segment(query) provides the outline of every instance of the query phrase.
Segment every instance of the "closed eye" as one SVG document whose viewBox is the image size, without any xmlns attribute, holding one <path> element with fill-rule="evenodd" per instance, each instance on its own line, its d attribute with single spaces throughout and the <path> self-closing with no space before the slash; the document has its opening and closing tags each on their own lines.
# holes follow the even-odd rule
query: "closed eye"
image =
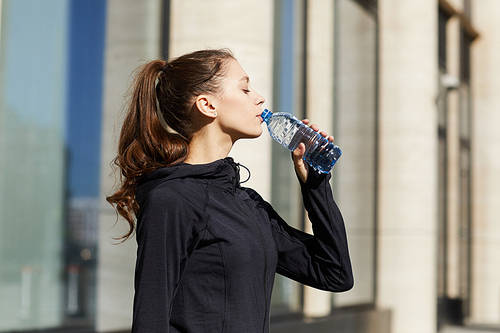
<svg viewBox="0 0 500 333">
<path fill-rule="evenodd" d="M 250 92 L 250 90 L 244 89 L 243 90 L 246 94 Z"/>
</svg>

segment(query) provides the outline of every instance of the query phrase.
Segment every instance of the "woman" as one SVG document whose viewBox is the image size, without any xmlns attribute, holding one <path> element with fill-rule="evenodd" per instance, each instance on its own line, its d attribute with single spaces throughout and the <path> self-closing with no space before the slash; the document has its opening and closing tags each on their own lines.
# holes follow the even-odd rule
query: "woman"
<svg viewBox="0 0 500 333">
<path fill-rule="evenodd" d="M 303 142 L 291 155 L 300 185 L 304 204 L 312 224 L 314 236 L 290 227 L 254 189 L 240 186 L 239 164 L 227 156 L 237 139 L 260 137 L 262 130 L 260 115 L 264 98 L 251 88 L 248 76 L 228 49 L 196 51 L 169 61 L 155 60 L 143 66 L 135 79 L 132 96 L 120 135 L 118 154 L 113 162 L 120 168 L 122 177 L 121 189 L 107 199 L 128 222 L 131 230 L 121 238 L 127 239 L 134 230 L 134 217 L 137 217 L 136 236 L 138 245 L 135 279 L 132 333 L 170 332 L 268 332 L 271 293 L 276 272 L 307 285 L 323 290 L 342 292 L 353 288 L 353 279 L 344 223 L 340 212 L 333 199 L 329 181 L 331 174 L 318 174 L 302 160 L 305 149 Z"/>
</svg>

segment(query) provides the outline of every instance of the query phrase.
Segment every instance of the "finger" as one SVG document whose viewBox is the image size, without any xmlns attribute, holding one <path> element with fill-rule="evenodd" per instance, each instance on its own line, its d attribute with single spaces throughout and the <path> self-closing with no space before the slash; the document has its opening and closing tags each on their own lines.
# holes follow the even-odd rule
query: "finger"
<svg viewBox="0 0 500 333">
<path fill-rule="evenodd" d="M 327 135 L 328 134 L 324 131 L 320 131 L 319 133 L 323 136 L 326 137 Z"/>
<path fill-rule="evenodd" d="M 329 136 L 328 139 L 329 141 L 333 142 L 334 141 L 334 137 L 333 136 Z"/>
<path fill-rule="evenodd" d="M 303 143 L 299 143 L 299 144 L 293 152 L 294 155 L 296 156 L 300 155 L 301 149 L 301 144 Z"/>
<path fill-rule="evenodd" d="M 309 119 L 305 118 L 307 119 L 303 119 L 302 122 L 307 123 L 309 122 Z"/>
<path fill-rule="evenodd" d="M 317 124 L 313 124 L 310 126 L 314 131 L 318 131 L 319 129 L 319 128 Z"/>
</svg>

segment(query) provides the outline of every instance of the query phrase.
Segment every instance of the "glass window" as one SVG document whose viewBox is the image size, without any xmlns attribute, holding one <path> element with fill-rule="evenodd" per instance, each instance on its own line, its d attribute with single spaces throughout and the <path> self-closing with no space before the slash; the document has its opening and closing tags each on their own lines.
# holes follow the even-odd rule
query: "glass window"
<svg viewBox="0 0 500 333">
<path fill-rule="evenodd" d="M 295 115 L 298 119 L 303 119 L 303 96 L 301 82 L 303 82 L 302 75 L 303 54 L 302 47 L 302 30 L 303 0 L 276 0 L 274 4 L 275 8 L 275 27 L 274 38 L 275 42 L 274 61 L 273 103 L 272 112 L 288 112 Z M 304 217 L 302 211 L 299 186 L 289 151 L 272 140 L 272 177 L 271 204 L 285 221 L 296 228 L 303 230 L 303 223 Z M 300 311 L 300 300 L 302 287 L 299 283 L 277 274 L 275 280 L 271 302 L 272 306 L 271 310 L 273 315 Z"/>
<path fill-rule="evenodd" d="M 96 234 L 99 189 L 101 86 L 106 1 L 39 0 L 2 0 L 1 5 L 0 74 L 0 183 L 0 276 L 0 332 L 4 331 L 83 326 L 93 326 Z"/>
<path fill-rule="evenodd" d="M 447 88 L 440 83 L 439 86 L 439 92 L 437 100 L 438 118 L 438 205 L 437 204 L 438 212 L 438 283 L 437 290 L 439 302 L 443 302 L 442 298 L 446 297 L 448 276 L 447 264 L 448 252 L 448 219 L 447 215 L 448 199 L 448 145 L 447 134 L 448 130 L 447 126 L 448 108 L 448 101 Z M 442 68 L 439 75 L 442 76 L 446 74 Z"/>
<path fill-rule="evenodd" d="M 471 204 L 472 200 L 471 195 L 471 184 L 472 180 L 471 171 L 471 127 L 472 107 L 470 81 L 470 50 L 473 39 L 464 29 L 461 30 L 460 51 L 460 75 L 461 81 L 459 89 L 460 102 L 459 111 L 459 168 L 460 172 L 459 187 L 460 226 L 459 253 L 460 258 L 459 265 L 459 278 L 460 296 L 463 300 L 462 314 L 467 318 L 471 314 L 470 305 L 471 295 L 472 241 L 472 229 Z"/>
<path fill-rule="evenodd" d="M 467 32 L 462 29 L 461 32 L 460 55 L 460 77 L 461 81 L 470 82 L 470 49 L 473 39 Z"/>
<path fill-rule="evenodd" d="M 471 17 L 471 0 L 463 0 L 463 6 L 464 10 L 463 11 L 467 19 L 468 18 L 470 21 Z"/>
<path fill-rule="evenodd" d="M 334 9 L 334 69 L 335 75 L 334 88 L 334 127 L 335 141 L 344 151 L 338 167 L 334 168 L 333 181 L 334 193 L 345 220 L 355 283 L 355 287 L 346 293 L 332 293 L 333 307 L 372 303 L 374 299 L 375 234 L 374 229 L 376 214 L 376 149 L 377 75 L 377 26 L 375 5 L 373 1 L 337 0 Z"/>
</svg>

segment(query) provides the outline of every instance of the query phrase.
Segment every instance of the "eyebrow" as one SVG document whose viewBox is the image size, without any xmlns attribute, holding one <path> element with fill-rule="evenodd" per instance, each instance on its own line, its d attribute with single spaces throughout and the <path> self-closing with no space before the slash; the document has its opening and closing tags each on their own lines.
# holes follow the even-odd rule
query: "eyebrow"
<svg viewBox="0 0 500 333">
<path fill-rule="evenodd" d="M 246 80 L 248 84 L 249 80 L 249 77 L 247 76 L 245 76 L 241 78 L 240 81 L 245 80 Z"/>
</svg>

